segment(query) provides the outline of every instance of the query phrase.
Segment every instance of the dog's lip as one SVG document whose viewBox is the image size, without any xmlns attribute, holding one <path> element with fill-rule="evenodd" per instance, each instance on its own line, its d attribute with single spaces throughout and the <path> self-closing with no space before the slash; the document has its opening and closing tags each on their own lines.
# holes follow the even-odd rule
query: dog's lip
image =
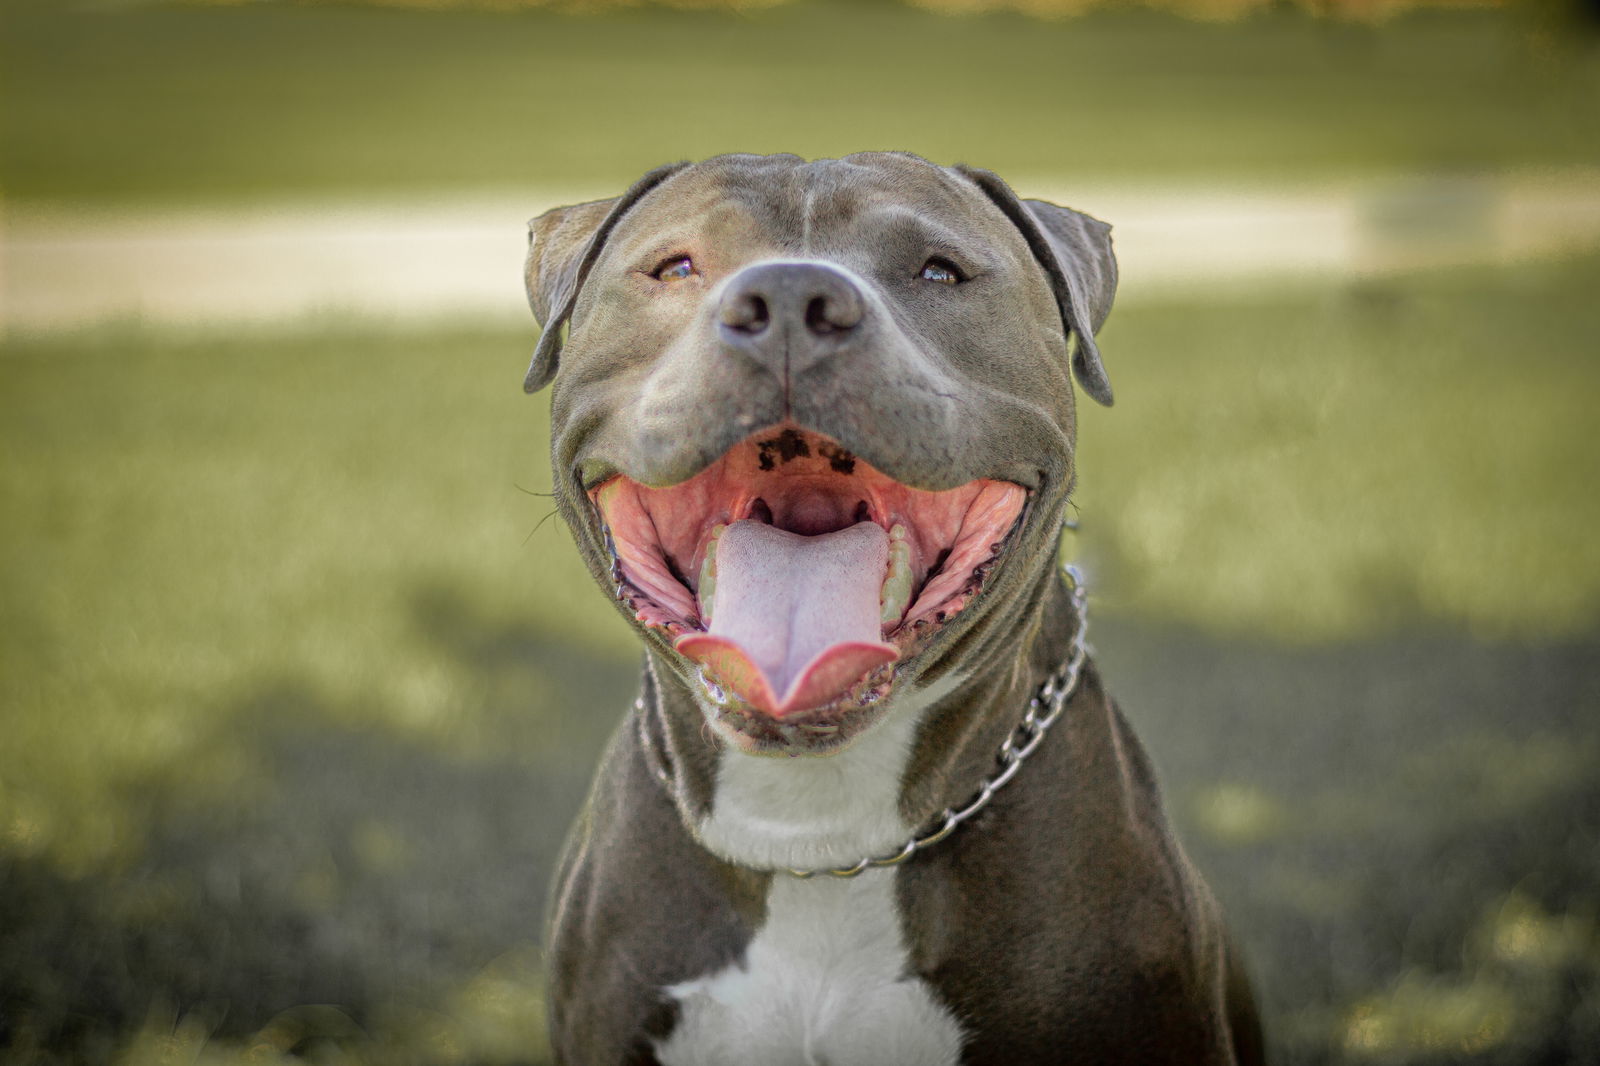
<svg viewBox="0 0 1600 1066">
<path fill-rule="evenodd" d="M 699 587 L 721 566 L 706 557 L 725 524 L 751 519 L 816 540 L 865 521 L 875 523 L 892 536 L 903 577 L 890 588 L 897 556 L 876 580 L 857 570 L 848 588 L 872 579 L 882 583 L 883 621 L 857 621 L 853 637 L 826 634 L 820 647 L 842 654 L 850 640 L 868 640 L 856 656 L 865 672 L 840 688 L 845 670 L 832 670 L 825 691 L 788 689 L 794 699 L 755 698 L 748 687 L 728 699 L 732 684 L 701 668 L 711 702 L 731 707 L 753 698 L 755 733 L 763 732 L 762 720 L 830 726 L 882 700 L 897 673 L 977 597 L 1023 521 L 1030 493 L 1023 484 L 979 478 L 951 490 L 921 491 L 884 475 L 827 437 L 786 424 L 747 437 L 695 477 L 660 490 L 613 472 L 587 493 L 611 561 L 614 590 L 641 624 L 679 642 L 710 629 L 709 588 Z M 831 729 L 801 730 L 807 747 L 836 742 Z M 790 670 L 809 660 L 804 645 L 791 645 Z M 709 641 L 698 637 L 691 658 L 700 663 Z M 763 626 L 747 632 L 751 635 L 779 632 Z M 867 645 L 886 649 L 863 659 Z M 870 669 L 865 664 L 886 656 L 890 660 Z M 763 739 L 792 746 L 792 737 Z"/>
<path fill-rule="evenodd" d="M 777 719 L 726 695 L 714 683 L 702 676 L 702 681 L 714 707 L 710 720 L 713 728 L 737 748 L 748 754 L 791 754 L 824 755 L 847 747 L 856 737 L 876 723 L 885 711 L 890 686 L 887 679 L 865 679 L 860 686 L 861 691 L 850 698 L 842 698 L 833 704 Z"/>
<path fill-rule="evenodd" d="M 1017 464 L 1002 471 L 970 471 L 947 484 L 941 484 L 900 468 L 902 464 L 891 458 L 879 458 L 871 448 L 842 444 L 844 449 L 907 488 L 923 492 L 940 492 L 975 481 L 993 481 L 1013 484 L 1024 490 L 1030 497 L 1037 493 L 1050 477 L 1046 471 L 1030 464 Z M 620 476 L 650 489 L 668 489 L 680 486 L 699 476 L 726 456 L 726 451 L 708 457 L 688 472 L 664 481 L 638 468 L 635 464 L 600 456 L 589 456 L 579 461 L 573 469 L 573 480 L 582 494 L 590 496 L 607 482 Z M 734 445 L 753 438 L 775 435 L 787 428 L 798 428 L 792 423 L 780 423 L 737 440 Z M 945 468 L 944 472 L 947 476 L 953 468 Z"/>
</svg>

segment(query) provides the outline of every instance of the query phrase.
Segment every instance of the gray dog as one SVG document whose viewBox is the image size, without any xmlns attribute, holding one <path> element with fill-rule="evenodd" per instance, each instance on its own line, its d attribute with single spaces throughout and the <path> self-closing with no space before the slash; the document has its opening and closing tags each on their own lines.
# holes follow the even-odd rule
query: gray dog
<svg viewBox="0 0 1600 1066">
<path fill-rule="evenodd" d="M 727 156 L 653 170 L 619 198 L 552 210 L 533 221 L 525 281 L 542 332 L 525 385 L 530 393 L 552 383 L 555 498 L 591 571 L 631 618 L 646 648 L 642 695 L 612 741 L 559 866 L 549 929 L 549 1015 L 557 1060 L 573 1064 L 816 1064 L 1250 1063 L 1262 1060 L 1254 1006 L 1212 898 L 1168 830 L 1148 760 L 1086 657 L 1083 591 L 1056 569 L 1058 542 L 1075 476 L 1073 376 L 1092 399 L 1112 402 L 1094 335 L 1109 311 L 1117 278 L 1107 225 L 1060 206 L 1018 199 L 995 174 L 890 152 L 808 162 L 793 156 Z"/>
</svg>

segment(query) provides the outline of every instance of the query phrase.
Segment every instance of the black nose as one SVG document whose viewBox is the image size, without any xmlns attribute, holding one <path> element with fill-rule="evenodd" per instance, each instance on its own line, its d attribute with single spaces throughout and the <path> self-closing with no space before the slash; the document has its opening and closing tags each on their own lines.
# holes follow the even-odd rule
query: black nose
<svg viewBox="0 0 1600 1066">
<path fill-rule="evenodd" d="M 726 342 L 759 358 L 809 362 L 838 348 L 864 318 L 866 308 L 862 293 L 848 274 L 824 263 L 800 262 L 771 262 L 749 266 L 731 278 L 719 301 L 717 313 L 722 334 Z"/>
</svg>

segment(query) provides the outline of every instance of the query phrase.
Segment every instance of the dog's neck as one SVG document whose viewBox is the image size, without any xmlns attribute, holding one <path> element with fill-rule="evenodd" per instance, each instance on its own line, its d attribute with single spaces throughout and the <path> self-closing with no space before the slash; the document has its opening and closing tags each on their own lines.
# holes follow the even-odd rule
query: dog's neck
<svg viewBox="0 0 1600 1066">
<path fill-rule="evenodd" d="M 993 664 L 980 675 L 944 674 L 929 683 L 904 687 L 893 696 L 886 717 L 843 752 L 823 757 L 754 756 L 713 739 L 698 702 L 703 696 L 677 675 L 651 661 L 642 706 L 646 736 L 687 826 L 703 846 L 723 860 L 755 869 L 816 869 L 851 865 L 866 857 L 892 853 L 945 809 L 961 805 L 994 769 L 996 748 L 1013 732 L 1036 688 L 1068 652 L 1075 619 L 1062 583 L 1053 576 L 1039 586 L 1039 604 L 1023 614 L 1026 623 L 994 643 L 1008 652 L 974 659 Z"/>
</svg>

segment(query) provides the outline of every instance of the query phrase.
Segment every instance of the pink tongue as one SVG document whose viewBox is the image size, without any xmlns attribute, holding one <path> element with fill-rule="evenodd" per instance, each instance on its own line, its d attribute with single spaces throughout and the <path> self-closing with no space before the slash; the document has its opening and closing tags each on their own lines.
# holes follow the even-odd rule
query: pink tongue
<svg viewBox="0 0 1600 1066">
<path fill-rule="evenodd" d="M 879 525 L 866 521 L 830 534 L 806 537 L 747 519 L 731 524 L 722 534 L 716 548 L 717 579 L 709 633 L 689 633 L 676 640 L 676 650 L 707 666 L 717 679 L 750 705 L 776 717 L 829 703 L 872 668 L 899 658 L 897 649 L 881 641 L 880 594 L 887 567 L 888 537 Z"/>
</svg>

